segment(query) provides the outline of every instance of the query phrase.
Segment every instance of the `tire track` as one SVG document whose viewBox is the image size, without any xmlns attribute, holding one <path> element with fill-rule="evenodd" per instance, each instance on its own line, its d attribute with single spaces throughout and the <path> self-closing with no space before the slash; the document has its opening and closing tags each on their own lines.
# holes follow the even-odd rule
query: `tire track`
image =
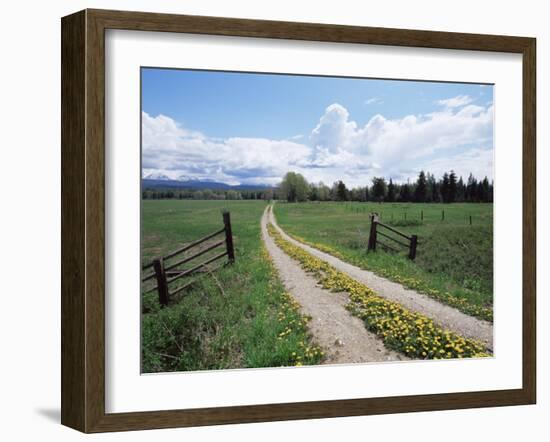
<svg viewBox="0 0 550 442">
<path fill-rule="evenodd" d="M 468 315 L 454 308 L 439 302 L 428 296 L 405 287 L 400 284 L 379 276 L 369 271 L 355 266 L 292 238 L 278 225 L 272 210 L 268 210 L 263 216 L 267 216 L 267 221 L 272 223 L 284 239 L 303 249 L 312 255 L 328 263 L 335 268 L 347 274 L 354 279 L 366 285 L 372 289 L 379 295 L 389 300 L 399 303 L 408 309 L 422 314 L 430 318 L 442 327 L 468 338 L 474 339 L 483 342 L 489 350 L 493 351 L 493 325 L 486 321 Z"/>
<path fill-rule="evenodd" d="M 325 363 L 329 364 L 371 362 L 406 360 L 405 356 L 386 348 L 381 340 L 373 333 L 366 329 L 362 320 L 351 315 L 345 308 L 350 298 L 344 293 L 334 293 L 322 288 L 312 276 L 307 274 L 296 262 L 282 251 L 268 234 L 267 227 L 269 217 L 267 208 L 261 219 L 261 228 L 263 240 L 282 281 L 287 291 L 300 303 L 302 312 L 312 318 L 308 325 L 311 332 L 317 344 L 321 346 L 325 352 L 326 358 Z"/>
</svg>

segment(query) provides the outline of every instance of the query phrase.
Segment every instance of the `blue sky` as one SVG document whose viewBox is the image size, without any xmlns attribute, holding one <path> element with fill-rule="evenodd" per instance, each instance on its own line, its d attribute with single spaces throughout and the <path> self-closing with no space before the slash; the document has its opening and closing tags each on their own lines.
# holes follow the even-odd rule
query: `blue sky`
<svg viewBox="0 0 550 442">
<path fill-rule="evenodd" d="M 276 183 L 287 170 L 299 171 L 310 181 L 322 180 L 330 184 L 333 180 L 342 179 L 350 185 L 360 185 L 375 176 L 381 175 L 403 181 L 412 178 L 422 169 L 439 173 L 454 168 L 458 173 L 492 177 L 493 119 L 493 87 L 485 85 L 365 79 L 241 73 L 144 68 L 142 72 L 143 174 L 163 175 L 173 178 L 213 179 L 230 183 Z"/>
</svg>

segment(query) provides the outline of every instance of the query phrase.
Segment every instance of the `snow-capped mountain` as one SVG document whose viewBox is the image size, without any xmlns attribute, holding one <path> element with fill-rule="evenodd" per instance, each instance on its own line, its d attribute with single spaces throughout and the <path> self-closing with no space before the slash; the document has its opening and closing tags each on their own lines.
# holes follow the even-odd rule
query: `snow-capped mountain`
<svg viewBox="0 0 550 442">
<path fill-rule="evenodd" d="M 144 180 L 150 180 L 167 181 L 171 180 L 171 178 L 164 174 L 160 172 L 153 172 L 143 177 Z"/>
<path fill-rule="evenodd" d="M 158 175 L 150 174 L 142 179 L 142 188 L 158 188 L 201 189 L 224 190 L 229 190 L 233 189 L 238 190 L 257 190 L 271 188 L 272 186 L 264 184 L 260 184 L 254 185 L 250 184 L 232 185 L 220 182 L 209 180 L 194 179 L 174 180 L 161 174 L 161 178 L 157 178 Z M 153 175 L 154 178 L 150 177 Z"/>
</svg>

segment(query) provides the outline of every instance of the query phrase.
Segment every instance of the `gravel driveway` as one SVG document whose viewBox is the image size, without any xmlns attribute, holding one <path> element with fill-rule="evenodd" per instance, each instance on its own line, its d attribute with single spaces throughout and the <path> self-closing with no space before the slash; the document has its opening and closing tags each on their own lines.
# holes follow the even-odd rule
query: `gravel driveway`
<svg viewBox="0 0 550 442">
<path fill-rule="evenodd" d="M 269 215 L 267 209 L 263 216 L 261 222 L 263 240 L 282 281 L 287 291 L 300 303 L 302 312 L 312 318 L 308 325 L 311 333 L 317 345 L 321 346 L 326 356 L 325 364 L 333 364 L 390 361 L 406 360 L 406 357 L 386 348 L 378 337 L 366 329 L 362 321 L 358 318 L 351 315 L 344 307 L 348 302 L 348 295 L 344 293 L 334 293 L 324 289 L 318 284 L 315 278 L 309 275 L 301 268 L 299 264 L 283 252 L 269 235 L 267 229 Z"/>
<path fill-rule="evenodd" d="M 262 219 L 262 225 L 266 222 L 271 222 L 286 240 L 303 249 L 312 255 L 327 262 L 335 268 L 347 274 L 354 279 L 366 285 L 372 289 L 379 295 L 385 298 L 399 303 L 408 309 L 425 315 L 433 320 L 443 328 L 453 331 L 467 338 L 475 339 L 484 343 L 493 353 L 493 325 L 489 322 L 468 315 L 454 308 L 440 302 L 428 296 L 405 287 L 397 283 L 379 276 L 367 270 L 362 269 L 296 240 L 287 235 L 278 225 L 272 210 L 266 210 L 263 217 L 267 220 Z"/>
</svg>

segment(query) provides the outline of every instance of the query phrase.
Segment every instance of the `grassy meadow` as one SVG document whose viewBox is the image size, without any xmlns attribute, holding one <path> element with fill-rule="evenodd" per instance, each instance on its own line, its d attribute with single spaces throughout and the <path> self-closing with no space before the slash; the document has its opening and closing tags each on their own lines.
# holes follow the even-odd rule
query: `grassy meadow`
<svg viewBox="0 0 550 442">
<path fill-rule="evenodd" d="M 492 321 L 493 263 L 493 204 L 473 203 L 435 204 L 409 203 L 350 203 L 326 202 L 290 203 L 278 202 L 275 206 L 275 213 L 280 226 L 288 233 L 330 253 L 337 254 L 348 261 L 422 292 L 458 308 L 465 312 Z M 404 233 L 419 235 L 416 261 L 409 260 L 405 254 L 395 254 L 378 247 L 376 253 L 367 253 L 370 223 L 369 216 L 370 212 L 378 212 L 381 222 L 393 226 Z"/>
<path fill-rule="evenodd" d="M 145 293 L 151 282 L 142 284 L 142 369 L 144 373 L 250 367 L 271 367 L 318 363 L 323 356 L 310 340 L 306 324 L 308 319 L 300 315 L 298 307 L 284 290 L 262 246 L 260 235 L 260 218 L 267 203 L 260 201 L 143 200 L 142 205 L 142 262 L 147 263 L 157 256 L 163 255 L 223 227 L 221 211 L 225 209 L 230 211 L 235 248 L 236 262 L 212 272 L 199 275 L 195 283 L 166 308 L 159 308 L 157 292 Z M 189 268 L 224 249 L 217 249 L 185 265 Z"/>
<path fill-rule="evenodd" d="M 173 200 L 143 200 L 142 205 L 142 263 L 146 263 L 223 227 L 222 210 L 230 210 L 236 257 L 235 263 L 189 278 L 183 278 L 169 287 L 173 290 L 194 278 L 195 283 L 171 299 L 170 306 L 160 308 L 156 290 L 148 292 L 154 281 L 142 283 L 142 373 L 157 372 L 288 366 L 319 363 L 324 356 L 308 334 L 307 318 L 300 314 L 299 307 L 281 284 L 261 241 L 260 218 L 266 206 L 264 201 Z M 274 209 L 278 222 L 285 231 L 301 240 L 378 274 L 420 291 L 478 317 L 492 320 L 492 205 L 488 204 L 336 203 L 292 203 L 276 202 Z M 416 261 L 410 261 L 405 254 L 386 253 L 380 246 L 375 254 L 366 252 L 370 225 L 369 212 L 379 212 L 381 221 L 409 234 L 416 234 L 419 238 Z M 216 249 L 184 265 L 188 269 L 225 249 Z M 205 244 L 222 240 L 222 234 Z M 445 220 L 441 219 L 441 210 L 445 210 Z"/>
</svg>

